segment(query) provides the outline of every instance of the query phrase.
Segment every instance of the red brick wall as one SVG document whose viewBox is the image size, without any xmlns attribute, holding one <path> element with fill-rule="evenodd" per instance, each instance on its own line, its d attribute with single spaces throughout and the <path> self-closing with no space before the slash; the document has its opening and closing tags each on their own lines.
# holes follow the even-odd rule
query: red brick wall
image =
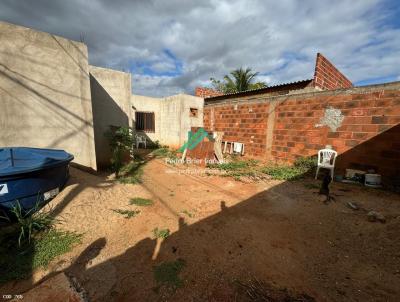
<svg viewBox="0 0 400 302">
<path fill-rule="evenodd" d="M 224 94 L 220 92 L 209 88 L 203 87 L 196 87 L 195 90 L 195 96 L 201 97 L 204 98 L 208 97 L 217 96 L 223 95 Z"/>
<path fill-rule="evenodd" d="M 352 82 L 335 67 L 329 60 L 325 58 L 322 54 L 318 53 L 317 55 L 313 82 L 315 87 L 319 87 L 325 90 L 332 90 L 342 88 L 349 88 L 353 86 Z"/>
<path fill-rule="evenodd" d="M 266 130 L 269 104 L 265 102 L 264 103 L 240 104 L 229 104 L 212 108 L 206 107 L 204 111 L 204 128 L 211 131 L 220 131 L 224 132 L 223 140 L 241 142 L 245 144 L 245 153 L 255 157 L 263 157 L 265 153 L 266 137 Z M 214 116 L 214 124 L 212 124 L 211 119 L 212 113 Z"/>
<path fill-rule="evenodd" d="M 272 155 L 277 159 L 293 161 L 296 157 L 316 154 L 318 150 L 329 144 L 340 153 L 344 153 L 365 141 L 400 123 L 400 90 L 391 91 L 383 90 L 374 92 L 359 94 L 324 95 L 319 97 L 318 94 L 310 98 L 286 100 L 276 108 L 276 114 Z M 330 106 L 340 110 L 344 116 L 342 126 L 338 128 L 336 132 L 331 131 L 328 126 L 315 127 L 323 116 L 325 109 Z"/>
<path fill-rule="evenodd" d="M 383 85 L 370 88 L 354 88 L 349 91 L 308 93 L 298 95 L 271 97 L 257 102 L 249 100 L 234 104 L 227 102 L 223 103 L 206 105 L 204 111 L 204 125 L 207 129 L 225 132 L 224 139 L 245 143 L 245 152 L 246 156 L 263 158 L 286 162 L 292 162 L 298 157 L 316 155 L 318 150 L 329 144 L 342 155 L 338 161 L 337 168 L 344 168 L 351 166 L 379 166 L 378 173 L 400 173 L 400 111 L 400 85 L 395 83 L 395 89 Z M 340 109 L 344 118 L 340 127 L 334 132 L 327 126 L 316 127 L 328 107 Z M 271 157 L 267 158 L 266 145 L 269 101 L 272 100 L 279 102 L 274 111 L 271 153 Z"/>
</svg>

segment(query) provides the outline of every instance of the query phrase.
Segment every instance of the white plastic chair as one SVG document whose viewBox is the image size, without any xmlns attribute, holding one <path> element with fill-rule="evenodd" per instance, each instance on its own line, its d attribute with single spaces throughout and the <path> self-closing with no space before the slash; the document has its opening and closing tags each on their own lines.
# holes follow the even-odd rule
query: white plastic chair
<svg viewBox="0 0 400 302">
<path fill-rule="evenodd" d="M 135 137 L 136 145 L 136 149 L 138 149 L 140 144 L 143 144 L 145 149 L 147 148 L 147 141 L 146 137 L 136 134 Z"/>
<path fill-rule="evenodd" d="M 322 149 L 318 151 L 318 162 L 316 174 L 315 179 L 317 179 L 320 167 L 325 168 L 330 170 L 331 177 L 333 180 L 334 173 L 334 169 L 335 161 L 337 156 L 337 152 L 331 149 Z"/>
</svg>

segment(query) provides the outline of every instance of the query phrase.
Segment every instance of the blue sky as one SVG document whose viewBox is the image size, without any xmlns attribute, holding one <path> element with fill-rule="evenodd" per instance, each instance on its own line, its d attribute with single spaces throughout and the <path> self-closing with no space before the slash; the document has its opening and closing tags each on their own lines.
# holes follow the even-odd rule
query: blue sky
<svg viewBox="0 0 400 302">
<path fill-rule="evenodd" d="M 365 85 L 400 80 L 400 71 L 398 64 L 400 57 L 400 9 L 397 1 L 379 0 L 339 0 L 333 1 L 257 0 L 205 0 L 201 1 L 159 0 L 138 1 L 124 0 L 89 0 L 36 0 L 34 5 L 29 0 L 2 0 L 0 4 L 0 20 L 11 22 L 77 40 L 82 36 L 89 49 L 90 64 L 132 72 L 132 93 L 154 96 L 164 96 L 182 92 L 193 94 L 195 86 L 209 85 L 209 77 L 221 78 L 235 68 L 248 67 L 259 72 L 259 79 L 271 85 L 305 79 L 312 78 L 316 53 L 321 52 L 357 85 Z"/>
</svg>

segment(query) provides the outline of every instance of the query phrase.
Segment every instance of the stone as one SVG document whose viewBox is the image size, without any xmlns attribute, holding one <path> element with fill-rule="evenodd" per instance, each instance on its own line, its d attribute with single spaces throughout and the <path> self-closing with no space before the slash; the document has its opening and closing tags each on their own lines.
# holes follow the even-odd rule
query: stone
<svg viewBox="0 0 400 302">
<path fill-rule="evenodd" d="M 347 202 L 346 204 L 350 209 L 355 210 L 359 210 L 359 208 L 358 204 L 357 204 L 354 202 Z"/>
<path fill-rule="evenodd" d="M 76 284 L 69 278 L 63 273 L 59 273 L 23 294 L 22 295 L 24 301 L 36 301 L 51 302 L 58 301 L 79 302 L 83 302 L 87 301 L 86 295 L 82 289 L 78 290 Z M 17 299 L 14 301 L 22 301 Z"/>
<path fill-rule="evenodd" d="M 386 221 L 386 219 L 384 215 L 378 212 L 375 211 L 371 211 L 367 213 L 368 221 L 372 222 L 376 222 L 377 221 L 383 223 L 387 222 Z"/>
</svg>

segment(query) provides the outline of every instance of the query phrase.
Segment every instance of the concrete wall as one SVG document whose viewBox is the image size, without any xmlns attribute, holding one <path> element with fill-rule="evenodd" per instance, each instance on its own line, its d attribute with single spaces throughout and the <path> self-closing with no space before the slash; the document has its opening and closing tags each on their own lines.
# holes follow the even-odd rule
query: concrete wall
<svg viewBox="0 0 400 302">
<path fill-rule="evenodd" d="M 147 137 L 153 141 L 158 141 L 163 144 L 177 148 L 182 145 L 187 138 L 187 134 L 191 127 L 203 127 L 203 112 L 204 100 L 201 98 L 189 95 L 181 94 L 164 98 L 153 98 L 135 95 L 132 95 L 131 100 L 133 108 L 134 107 L 132 116 L 135 117 L 135 112 L 138 111 L 155 112 L 155 133 L 144 133 Z M 190 117 L 190 108 L 194 108 L 198 109 L 198 113 L 197 117 Z"/>
<path fill-rule="evenodd" d="M 147 112 L 155 112 L 155 132 L 153 133 L 148 132 L 144 134 L 153 142 L 157 141 L 161 141 L 161 116 L 160 112 L 162 98 L 156 98 L 138 95 L 131 95 L 132 115 L 132 121 L 134 129 L 135 127 L 135 115 L 136 111 Z"/>
<path fill-rule="evenodd" d="M 64 149 L 74 155 L 76 163 L 96 169 L 96 163 L 90 86 L 87 47 L 83 44 L 46 33 L 7 23 L 0 21 L 0 102 L 1 106 L 0 115 L 0 146 L 22 146 Z"/>
<path fill-rule="evenodd" d="M 90 74 L 90 80 L 91 96 L 93 107 L 93 117 L 94 129 L 95 145 L 97 164 L 100 168 L 108 166 L 110 162 L 111 153 L 108 140 L 104 135 L 106 131 L 110 129 L 110 126 L 132 126 L 131 105 L 130 96 L 131 98 L 131 74 L 93 66 L 89 66 Z"/>
</svg>

